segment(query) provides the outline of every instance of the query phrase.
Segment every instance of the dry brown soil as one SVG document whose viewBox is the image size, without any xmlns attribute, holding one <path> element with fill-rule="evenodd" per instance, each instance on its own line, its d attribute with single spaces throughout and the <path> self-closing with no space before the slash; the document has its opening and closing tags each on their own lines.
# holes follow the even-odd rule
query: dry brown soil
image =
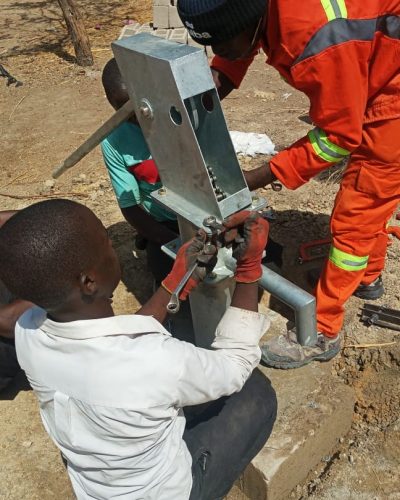
<svg viewBox="0 0 400 500">
<path fill-rule="evenodd" d="M 6 87 L 5 80 L 0 79 L 0 148 L 1 154 L 0 209 L 19 209 L 45 196 L 56 194 L 83 202 L 93 209 L 108 228 L 124 268 L 124 276 L 115 298 L 116 313 L 135 311 L 151 292 L 151 278 L 146 268 L 143 253 L 133 248 L 133 231 L 123 220 L 116 204 L 98 148 L 52 186 L 50 181 L 52 169 L 59 163 L 110 115 L 111 111 L 105 99 L 100 80 L 101 68 L 111 55 L 110 42 L 117 38 L 126 17 L 143 22 L 151 19 L 150 1 L 79 1 L 95 55 L 95 65 L 87 70 L 76 66 L 57 3 L 44 0 L 0 0 L 0 62 L 24 85 Z M 335 373 L 355 388 L 357 395 L 352 431 L 291 496 L 291 498 L 340 499 L 400 499 L 399 450 L 400 445 L 399 392 L 400 351 L 398 334 L 386 329 L 364 327 L 357 318 L 361 300 L 353 298 L 348 302 L 344 332 L 344 349 L 335 364 Z M 20 376 L 9 391 L 0 395 L 0 499 L 73 499 L 69 484 L 56 450 L 42 428 L 34 395 Z M 242 88 L 223 103 L 230 129 L 268 133 L 280 150 L 301 136 L 311 127 L 304 121 L 308 107 L 307 99 L 286 85 L 272 69 L 267 68 L 260 56 L 249 73 Z M 316 180 L 296 191 L 273 192 L 270 188 L 261 191 L 278 214 L 270 233 L 285 247 L 284 262 L 285 275 L 302 286 L 308 287 L 305 275 L 309 265 L 300 266 L 297 262 L 299 243 L 328 236 L 328 220 L 337 188 L 337 173 L 331 173 L 328 180 Z M 386 293 L 379 303 L 400 309 L 400 289 L 398 282 L 400 243 L 395 241 L 389 251 L 384 277 Z M 252 168 L 264 159 L 241 160 L 243 168 Z M 285 312 L 281 305 L 274 303 L 272 307 L 281 312 Z M 230 498 L 241 498 L 236 489 Z"/>
</svg>

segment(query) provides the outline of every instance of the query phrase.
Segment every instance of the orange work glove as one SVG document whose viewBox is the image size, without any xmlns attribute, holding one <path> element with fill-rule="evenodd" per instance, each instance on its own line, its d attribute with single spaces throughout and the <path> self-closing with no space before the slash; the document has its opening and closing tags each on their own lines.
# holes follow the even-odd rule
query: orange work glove
<svg viewBox="0 0 400 500">
<path fill-rule="evenodd" d="M 228 218 L 223 225 L 228 229 L 225 238 L 227 242 L 236 233 L 242 241 L 238 244 L 233 243 L 233 256 L 237 262 L 237 266 L 235 274 L 235 278 L 237 282 L 246 283 L 252 283 L 258 281 L 262 276 L 261 259 L 268 239 L 269 227 L 269 223 L 256 212 L 242 211 Z"/>
<path fill-rule="evenodd" d="M 171 271 L 161 283 L 162 287 L 170 293 L 173 293 L 188 270 L 198 260 L 198 266 L 189 279 L 179 295 L 179 300 L 185 300 L 189 294 L 204 278 L 214 267 L 217 261 L 217 248 L 213 245 L 206 244 L 206 232 L 200 229 L 194 238 L 182 245 L 177 254 L 175 262 Z"/>
</svg>

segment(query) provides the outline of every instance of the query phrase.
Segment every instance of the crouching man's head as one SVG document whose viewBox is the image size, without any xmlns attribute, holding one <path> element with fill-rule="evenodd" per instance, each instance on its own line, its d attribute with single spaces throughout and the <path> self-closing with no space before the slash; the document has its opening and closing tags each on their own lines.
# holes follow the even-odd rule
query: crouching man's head
<svg viewBox="0 0 400 500">
<path fill-rule="evenodd" d="M 62 199 L 55 199 L 38 203 L 25 208 L 8 220 L 0 230 L 0 278 L 12 293 L 45 309 L 54 320 L 63 321 L 72 321 L 82 319 L 92 319 L 112 315 L 111 298 L 121 276 L 119 262 L 103 225 L 90 209 L 78 203 Z"/>
</svg>

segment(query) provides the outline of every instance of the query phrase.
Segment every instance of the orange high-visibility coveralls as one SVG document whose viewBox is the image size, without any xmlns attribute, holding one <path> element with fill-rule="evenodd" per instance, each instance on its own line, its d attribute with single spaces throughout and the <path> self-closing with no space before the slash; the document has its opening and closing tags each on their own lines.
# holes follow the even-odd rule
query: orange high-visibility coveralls
<svg viewBox="0 0 400 500">
<path fill-rule="evenodd" d="M 343 324 L 344 304 L 359 285 L 372 283 L 383 269 L 388 239 L 385 226 L 400 200 L 400 0 L 310 0 L 300 3 L 296 0 L 269 0 L 267 25 L 260 46 L 268 56 L 267 63 L 275 67 L 289 84 L 305 93 L 310 98 L 310 116 L 315 126 L 307 135 L 273 158 L 270 163 L 273 174 L 288 188 L 296 189 L 321 171 L 351 155 L 335 204 L 331 220 L 332 244 L 330 254 L 316 290 L 318 330 L 329 336 L 335 337 Z M 223 73 L 238 87 L 254 57 L 231 62 L 215 56 L 211 66 Z"/>
</svg>

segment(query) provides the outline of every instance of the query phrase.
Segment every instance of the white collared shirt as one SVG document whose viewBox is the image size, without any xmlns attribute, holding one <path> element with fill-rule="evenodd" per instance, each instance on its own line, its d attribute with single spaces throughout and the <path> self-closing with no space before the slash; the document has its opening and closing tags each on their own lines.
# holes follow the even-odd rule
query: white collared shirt
<svg viewBox="0 0 400 500">
<path fill-rule="evenodd" d="M 21 316 L 16 327 L 16 346 L 18 358 L 39 400 L 41 416 L 46 430 L 67 459 L 69 476 L 78 499 L 188 500 L 191 488 L 191 457 L 182 438 L 185 422 L 182 407 L 203 403 L 240 390 L 260 359 L 259 341 L 269 322 L 263 315 L 232 307 L 227 310 L 218 327 L 212 350 L 205 350 L 175 339 L 152 317 L 136 315 L 117 316 L 103 319 L 58 323 L 49 320 L 42 309 L 34 307 Z"/>
</svg>

